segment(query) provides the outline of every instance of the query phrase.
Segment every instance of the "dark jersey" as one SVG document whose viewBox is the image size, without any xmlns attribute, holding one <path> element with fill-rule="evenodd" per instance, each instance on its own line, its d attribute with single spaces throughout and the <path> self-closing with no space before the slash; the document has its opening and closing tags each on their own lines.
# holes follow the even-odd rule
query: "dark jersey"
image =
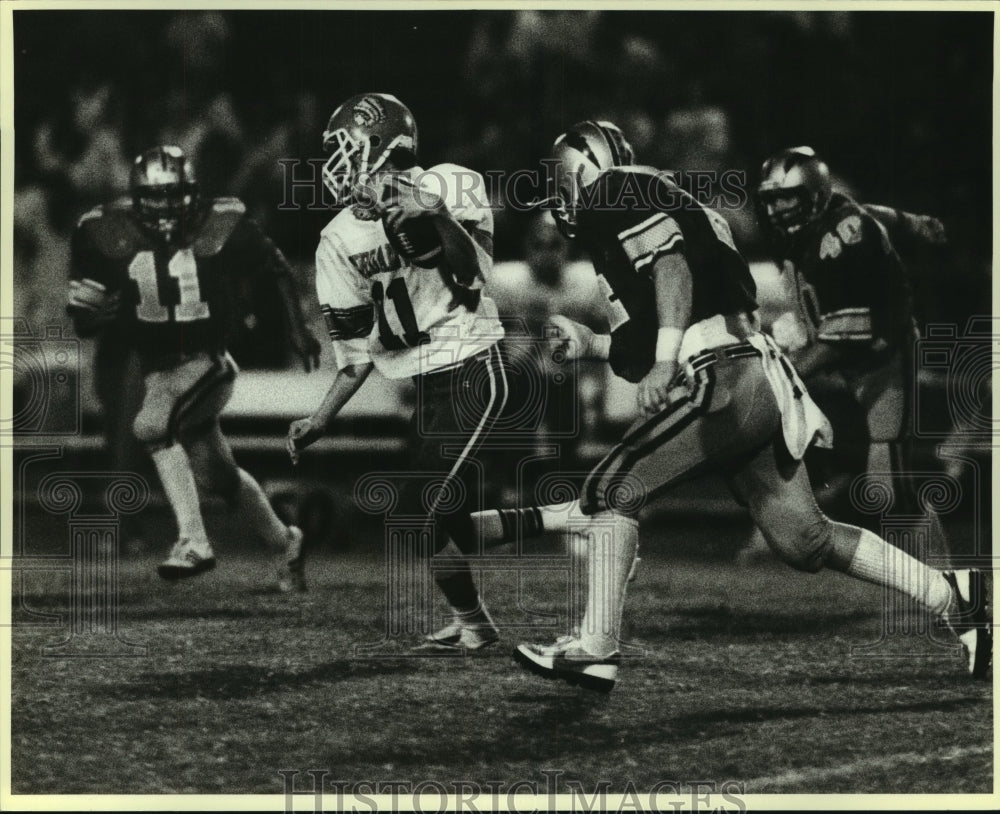
<svg viewBox="0 0 1000 814">
<path fill-rule="evenodd" d="M 581 193 L 581 207 L 577 219 L 578 233 L 592 260 L 602 292 L 607 299 L 611 332 L 610 365 L 617 375 L 635 383 L 641 380 L 653 365 L 659 324 L 652 270 L 657 259 L 669 253 L 683 253 L 693 278 L 691 324 L 719 314 L 750 313 L 757 308 L 755 285 L 746 262 L 734 245 L 727 222 L 716 212 L 702 205 L 664 174 L 648 167 L 620 167 L 605 171 Z"/>
<path fill-rule="evenodd" d="M 143 227 L 133 213 L 130 201 L 94 209 L 82 217 L 72 238 L 71 278 L 80 280 L 89 279 L 104 285 L 109 293 L 120 292 L 119 320 L 126 336 L 147 362 L 202 351 L 221 351 L 245 315 L 245 297 L 256 274 L 283 270 L 285 261 L 277 249 L 245 215 L 244 205 L 234 197 L 217 199 L 202 212 L 193 230 L 169 245 Z"/>
<path fill-rule="evenodd" d="M 945 245 L 946 241 L 945 227 L 938 219 L 927 215 L 920 215 L 881 205 L 866 203 L 861 207 L 885 227 L 892 245 L 908 268 L 912 261 L 920 259 Z"/>
<path fill-rule="evenodd" d="M 846 349 L 853 348 L 859 362 L 873 351 L 894 347 L 912 334 L 912 308 L 910 291 L 903 265 L 892 245 L 885 229 L 868 211 L 846 196 L 835 193 L 823 214 L 791 237 L 785 257 L 795 271 L 801 309 L 817 340 L 840 344 Z"/>
</svg>

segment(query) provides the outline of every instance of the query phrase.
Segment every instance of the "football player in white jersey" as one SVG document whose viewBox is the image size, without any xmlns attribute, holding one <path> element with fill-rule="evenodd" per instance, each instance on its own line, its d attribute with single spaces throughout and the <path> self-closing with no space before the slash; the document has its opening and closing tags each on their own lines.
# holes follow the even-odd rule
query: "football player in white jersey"
<svg viewBox="0 0 1000 814">
<path fill-rule="evenodd" d="M 491 271 L 493 218 L 481 175 L 451 163 L 424 170 L 416 166 L 418 128 L 410 111 L 396 97 L 378 92 L 351 97 L 335 110 L 323 135 L 324 149 L 332 154 L 323 169 L 324 182 L 342 209 L 323 230 L 316 255 L 317 295 L 329 329 L 338 371 L 328 393 L 313 415 L 290 424 L 287 450 L 295 463 L 301 450 L 322 436 L 335 416 L 375 368 L 389 379 L 414 378 L 419 399 L 409 430 L 410 469 L 445 476 L 429 506 L 422 501 L 426 484 L 411 478 L 400 485 L 396 514 L 424 516 L 437 554 L 450 541 L 466 555 L 479 546 L 469 514 L 479 490 L 470 461 L 508 404 L 510 377 L 501 343 L 503 330 L 493 301 L 481 293 L 485 275 Z M 480 598 L 467 561 L 453 555 L 447 572 L 435 571 L 435 579 L 454 612 L 453 622 L 426 637 L 423 647 L 476 650 L 497 642 L 498 632 Z M 430 251 L 413 253 L 397 236 L 404 231 L 432 236 Z M 457 506 L 448 496 L 463 495 Z"/>
</svg>

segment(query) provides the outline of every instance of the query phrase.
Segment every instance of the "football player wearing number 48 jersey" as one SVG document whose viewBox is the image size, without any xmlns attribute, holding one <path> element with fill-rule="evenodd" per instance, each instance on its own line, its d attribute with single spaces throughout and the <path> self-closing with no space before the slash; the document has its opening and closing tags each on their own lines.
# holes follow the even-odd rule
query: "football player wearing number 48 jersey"
<svg viewBox="0 0 1000 814">
<path fill-rule="evenodd" d="M 239 305 L 239 276 L 251 274 L 271 278 L 283 301 L 290 341 L 308 371 L 318 365 L 319 344 L 307 329 L 292 275 L 282 254 L 245 215 L 243 204 L 235 198 L 220 198 L 202 204 L 192 166 L 179 147 L 163 146 L 144 151 L 136 160 L 131 177 L 131 198 L 84 214 L 73 236 L 68 310 L 81 337 L 95 334 L 112 321 L 122 322 L 139 355 L 144 374 L 145 396 L 132 429 L 149 450 L 177 522 L 179 538 L 158 570 L 163 579 L 173 580 L 196 575 L 215 567 L 215 558 L 200 511 L 199 493 L 220 495 L 253 535 L 260 537 L 278 556 L 278 586 L 280 590 L 305 589 L 301 555 L 302 531 L 281 523 L 255 479 L 237 465 L 219 425 L 219 415 L 230 398 L 237 370 L 225 344 L 245 314 Z"/>
<path fill-rule="evenodd" d="M 578 636 L 564 637 L 552 645 L 522 644 L 513 653 L 519 664 L 536 673 L 605 692 L 614 686 L 620 661 L 619 633 L 625 590 L 638 543 L 637 513 L 645 501 L 683 480 L 710 470 L 722 473 L 735 497 L 744 504 L 776 554 L 795 569 L 813 573 L 825 567 L 908 594 L 948 622 L 968 650 L 968 668 L 975 677 L 984 677 L 990 663 L 991 643 L 982 574 L 970 570 L 947 572 L 931 569 L 870 532 L 830 520 L 817 508 L 801 458 L 809 444 L 828 435 L 829 426 L 774 340 L 759 332 L 755 285 L 723 219 L 679 188 L 667 174 L 632 164 L 633 152 L 619 129 L 611 123 L 587 121 L 570 128 L 554 144 L 557 188 L 553 212 L 563 233 L 583 243 L 603 284 L 611 323 L 611 335 L 598 335 L 569 319 L 557 318 L 553 345 L 571 355 L 607 359 L 617 375 L 638 383 L 639 418 L 584 482 L 579 501 L 548 507 L 476 514 L 485 540 L 501 541 L 518 532 L 557 530 L 586 536 L 589 550 L 587 604 Z"/>
<path fill-rule="evenodd" d="M 429 507 L 423 504 L 426 482 L 408 478 L 401 487 L 396 513 L 426 518 L 421 530 L 429 532 L 436 554 L 451 542 L 465 555 L 479 546 L 468 511 L 479 491 L 471 459 L 505 410 L 512 380 L 501 341 L 504 333 L 494 303 L 480 291 L 492 264 L 492 218 L 481 175 L 448 163 L 424 171 L 417 167 L 417 128 L 410 110 L 391 94 L 368 93 L 350 98 L 333 112 L 322 141 L 330 156 L 324 168 L 324 181 L 342 209 L 323 230 L 316 256 L 317 294 L 330 331 L 338 372 L 326 396 L 312 416 L 293 422 L 288 433 L 288 452 L 295 463 L 301 450 L 322 436 L 334 418 L 375 367 L 389 379 L 414 378 L 419 394 L 409 433 L 410 466 L 414 472 L 440 475 L 441 481 Z M 476 651 L 497 642 L 498 632 L 481 600 L 467 561 L 452 555 L 447 571 L 435 571 L 435 578 L 454 613 L 451 623 L 427 636 L 421 647 L 431 650 Z M 436 259 L 405 256 L 397 236 L 400 229 L 426 232 L 430 223 L 438 251 Z M 452 506 L 448 494 L 464 496 Z"/>
</svg>

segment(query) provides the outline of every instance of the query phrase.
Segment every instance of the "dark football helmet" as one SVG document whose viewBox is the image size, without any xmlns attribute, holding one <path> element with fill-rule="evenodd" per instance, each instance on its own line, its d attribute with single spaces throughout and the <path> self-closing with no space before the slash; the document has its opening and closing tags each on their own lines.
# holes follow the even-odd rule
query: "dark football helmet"
<svg viewBox="0 0 1000 814">
<path fill-rule="evenodd" d="M 192 165 L 179 146 L 163 145 L 146 150 L 135 159 L 130 181 L 130 188 L 134 209 L 140 220 L 145 226 L 169 241 L 176 235 L 181 227 L 193 220 L 198 204 L 198 185 Z"/>
<path fill-rule="evenodd" d="M 801 146 L 780 151 L 766 160 L 762 166 L 761 181 L 757 191 L 759 199 L 773 227 L 783 234 L 791 235 L 816 218 L 824 211 L 830 199 L 832 191 L 829 169 L 810 146 Z"/>
<path fill-rule="evenodd" d="M 553 185 L 554 195 L 548 199 L 552 206 L 552 214 L 561 233 L 571 239 L 576 236 L 576 214 L 580 204 L 580 189 L 594 182 L 600 173 L 608 168 L 631 165 L 634 161 L 634 151 L 622 132 L 615 124 L 607 121 L 593 121 L 589 120 L 575 124 L 556 139 L 552 149 L 551 158 L 554 172 Z"/>
<path fill-rule="evenodd" d="M 389 161 L 395 169 L 407 169 L 415 165 L 418 139 L 416 123 L 409 109 L 393 95 L 379 93 L 365 93 L 350 98 L 334 111 L 323 134 L 323 149 L 331 154 L 322 171 L 324 183 L 332 194 L 336 205 L 341 205 L 351 202 L 355 194 L 355 187 L 381 168 Z"/>
</svg>

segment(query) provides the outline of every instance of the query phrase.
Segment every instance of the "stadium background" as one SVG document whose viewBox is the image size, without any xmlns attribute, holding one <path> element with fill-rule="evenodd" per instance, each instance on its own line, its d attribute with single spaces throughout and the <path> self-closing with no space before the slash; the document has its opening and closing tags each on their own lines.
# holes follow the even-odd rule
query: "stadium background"
<svg viewBox="0 0 1000 814">
<path fill-rule="evenodd" d="M 752 186 L 762 157 L 780 146 L 812 143 L 860 198 L 936 215 L 947 225 L 951 245 L 915 268 L 922 324 L 953 324 L 957 338 L 939 341 L 937 363 L 920 371 L 921 475 L 943 469 L 934 447 L 949 438 L 954 405 L 989 416 L 994 338 L 966 335 L 968 317 L 990 313 L 993 15 L 977 13 L 740 13 L 238 12 L 234 13 L 16 11 L 14 17 L 15 164 L 15 323 L 0 321 L 0 366 L 19 373 L 14 465 L 12 593 L 9 784 L 16 794 L 270 794 L 278 811 L 289 769 L 308 792 L 313 777 L 422 782 L 522 783 L 551 768 L 587 790 L 607 781 L 613 791 L 732 777 L 755 793 L 933 794 L 943 807 L 996 807 L 992 684 L 971 684 L 957 657 L 927 643 L 916 614 L 888 626 L 891 597 L 829 570 L 805 577 L 772 560 L 732 561 L 751 524 L 717 481 L 703 480 L 675 493 L 644 526 L 640 578 L 629 588 L 628 637 L 646 653 L 622 670 L 620 686 L 605 700 L 524 674 L 507 662 L 517 640 L 550 641 L 567 619 L 566 575 L 503 553 L 479 582 L 504 633 L 502 647 L 470 659 L 358 658 L 357 648 L 387 636 L 400 590 L 386 575 L 381 518 L 359 513 L 350 490 L 361 471 L 398 468 L 407 396 L 377 388 L 353 403 L 333 434 L 292 470 L 282 447 L 288 421 L 314 407 L 331 376 L 284 369 L 265 293 L 237 349 L 245 372 L 224 422 L 240 462 L 275 488 L 284 509 L 307 516 L 310 537 L 337 545 L 310 565 L 308 594 L 278 595 L 263 550 L 250 550 L 221 506 L 208 507 L 221 567 L 199 579 L 169 586 L 154 572 L 174 533 L 168 507 L 156 501 L 138 517 L 138 546 L 119 562 L 98 545 L 99 566 L 114 566 L 117 591 L 75 583 L 88 531 L 113 521 L 94 517 L 96 498 L 70 518 L 71 488 L 39 500 L 46 477 L 101 489 L 130 453 L 104 451 L 104 416 L 93 395 L 94 343 L 76 345 L 63 312 L 69 233 L 78 214 L 124 188 L 130 157 L 153 142 L 178 140 L 196 157 L 207 194 L 240 194 L 294 262 L 319 331 L 310 261 L 326 212 L 275 211 L 283 189 L 277 159 L 320 157 L 320 134 L 334 105 L 357 90 L 389 90 L 410 104 L 421 125 L 424 161 L 457 160 L 480 170 L 534 167 L 560 129 L 584 116 L 611 116 L 628 130 L 643 160 L 675 169 L 745 169 Z M 988 419 L 960 475 L 978 471 L 980 492 L 964 488 L 943 518 L 957 553 L 989 544 L 991 503 Z M 68 658 L 63 645 L 108 598 L 126 642 L 147 648 L 144 658 Z M 619 394 L 589 402 L 579 457 L 590 458 L 620 432 Z M 497 203 L 497 254 L 511 275 L 520 272 L 528 220 Z M 752 262 L 766 263 L 766 245 L 750 207 L 727 211 Z M 111 366 L 116 401 L 135 399 L 135 376 Z M 973 361 L 968 382 L 953 376 L 957 350 L 974 345 Z M 109 645 L 105 616 L 81 647 Z M 408 652 L 414 630 L 401 626 L 389 652 Z M 58 384 L 60 351 L 81 374 Z M 759 265 L 762 292 L 776 300 L 775 276 Z M 154 487 L 157 478 L 134 448 L 131 459 Z M 503 795 L 487 807 L 531 810 Z M 242 804 L 212 796 L 205 807 Z M 941 793 L 980 794 L 956 802 Z M 881 795 L 872 807 L 903 803 Z"/>
<path fill-rule="evenodd" d="M 130 158 L 152 143 L 177 142 L 194 157 L 205 195 L 237 194 L 294 263 L 318 335 L 324 335 L 312 289 L 311 255 L 330 212 L 308 208 L 276 209 L 287 188 L 279 158 L 304 162 L 321 156 L 320 135 L 335 104 L 352 93 L 372 89 L 393 92 L 411 107 L 419 123 L 423 166 L 447 159 L 486 172 L 537 167 L 556 134 L 578 118 L 607 117 L 623 125 L 643 162 L 682 171 L 743 170 L 752 190 L 761 158 L 779 147 L 808 142 L 826 157 L 841 184 L 862 199 L 935 215 L 946 222 L 949 248 L 913 266 L 921 322 L 962 325 L 990 303 L 992 15 L 968 13 L 912 13 L 492 12 L 16 12 L 15 16 L 15 312 L 36 334 L 54 324 L 72 334 L 62 309 L 70 230 L 77 217 L 95 204 L 126 191 Z M 376 380 L 345 412 L 334 433 L 295 473 L 286 465 L 281 443 L 288 420 L 311 411 L 330 380 L 329 355 L 323 372 L 307 378 L 296 370 L 275 340 L 277 315 L 267 291 L 259 291 L 252 319 L 232 350 L 245 371 L 225 420 L 242 461 L 284 489 L 340 484 L 339 511 L 349 511 L 350 478 L 377 459 L 392 469 L 411 399 L 407 391 Z M 93 346 L 83 342 L 81 362 L 82 433 L 65 441 L 69 456 L 83 468 L 108 466 L 101 437 L 102 411 L 93 394 Z M 598 454 L 626 418 L 627 394 L 608 378 L 588 414 L 578 455 L 584 462 Z M 783 295 L 767 265 L 767 242 L 751 200 L 724 211 L 757 272 L 764 300 L 775 301 Z M 497 261 L 520 263 L 529 217 L 495 199 Z M 924 376 L 944 423 L 947 389 L 940 369 Z M 47 395 L 50 418 L 64 408 L 55 391 Z M 313 193 L 301 187 L 295 193 L 299 205 Z M 133 449 L 134 467 L 152 473 Z"/>
</svg>

